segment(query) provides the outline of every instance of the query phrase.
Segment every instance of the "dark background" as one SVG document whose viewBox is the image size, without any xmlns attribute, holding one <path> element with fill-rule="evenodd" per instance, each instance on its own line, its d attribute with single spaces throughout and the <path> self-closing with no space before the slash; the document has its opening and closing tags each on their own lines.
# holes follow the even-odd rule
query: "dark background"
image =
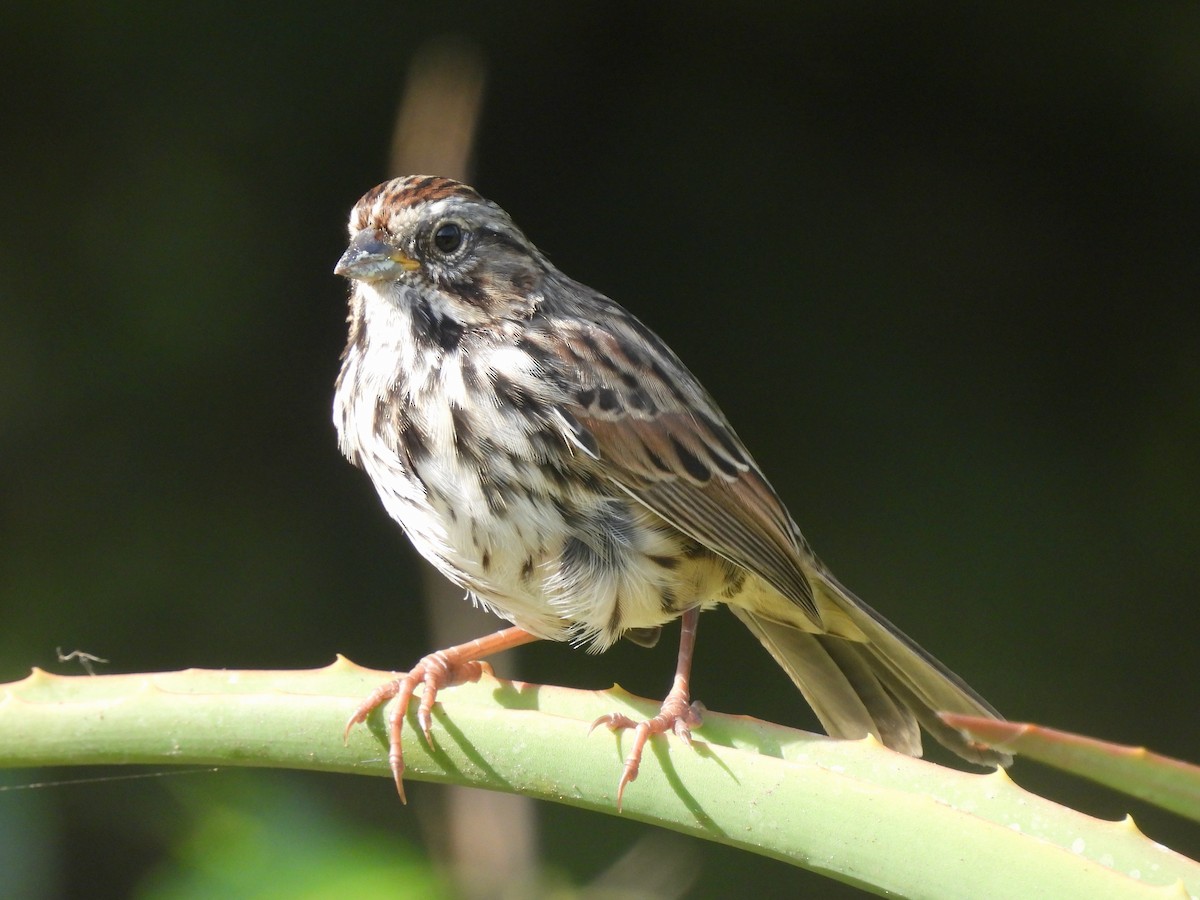
<svg viewBox="0 0 1200 900">
<path fill-rule="evenodd" d="M 815 546 L 843 580 L 971 682 L 1007 715 L 1200 759 L 1195 627 L 1200 579 L 1200 313 L 1200 8 L 1195 4 L 762 4 L 737 14 L 725 4 L 319 4 L 20 4 L 5 11 L 0 45 L 0 466 L 0 678 L 19 679 L 32 665 L 75 673 L 54 648 L 89 650 L 112 661 L 103 671 L 323 665 L 339 651 L 366 665 L 401 668 L 429 649 L 413 552 L 382 511 L 366 478 L 339 458 L 329 413 L 343 332 L 345 285 L 332 274 L 350 205 L 387 173 L 387 148 L 407 62 L 424 40 L 450 32 L 476 40 L 489 70 L 474 178 L 565 271 L 617 298 L 662 334 L 719 399 Z M 366 867 L 361 855 L 419 861 L 434 789 L 416 784 L 402 809 L 385 780 L 246 772 L 0 792 L 0 883 L 11 896 L 178 896 L 213 855 L 249 853 L 235 825 L 261 816 L 264 846 Z M 731 616 L 720 610 L 702 620 L 694 691 L 711 708 L 815 727 L 799 696 Z M 651 652 L 623 646 L 598 659 L 552 645 L 524 652 L 523 678 L 660 695 L 669 684 L 674 638 Z M 583 886 L 645 832 L 639 825 L 542 804 L 542 857 L 556 879 Z M 790 896 L 823 883 L 784 865 L 695 842 L 696 897 Z M 1012 773 L 1023 785 L 1106 818 L 1132 811 L 1151 836 L 1194 856 L 1200 849 L 1195 827 L 1023 762 Z M 4 775 L 8 784 L 73 777 L 64 771 Z"/>
</svg>

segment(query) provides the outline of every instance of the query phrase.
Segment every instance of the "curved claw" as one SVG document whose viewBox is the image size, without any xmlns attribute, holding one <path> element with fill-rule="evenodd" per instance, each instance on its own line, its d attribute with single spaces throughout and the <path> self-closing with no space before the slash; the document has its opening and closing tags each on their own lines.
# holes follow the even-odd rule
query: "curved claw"
<svg viewBox="0 0 1200 900">
<path fill-rule="evenodd" d="M 418 686 L 424 687 L 417 715 L 419 725 L 427 741 L 431 743 L 432 710 L 438 693 L 441 688 L 477 679 L 482 670 L 480 662 L 459 664 L 446 659 L 440 651 L 425 657 L 406 674 L 378 687 L 362 702 L 349 719 L 344 734 L 344 740 L 354 725 L 364 722 L 373 711 L 394 698 L 398 701 L 388 715 L 389 766 L 401 801 L 407 803 L 403 782 L 404 764 L 402 740 L 402 727 L 409 705 Z"/>
<path fill-rule="evenodd" d="M 664 701 L 658 715 L 640 722 L 636 722 L 622 713 L 610 713 L 597 718 L 590 727 L 589 734 L 602 723 L 613 731 L 634 729 L 634 743 L 626 758 L 618 784 L 616 799 L 617 810 L 620 811 L 626 786 L 636 780 L 646 743 L 653 735 L 671 732 L 690 746 L 692 742 L 691 728 L 701 726 L 704 707 L 699 703 L 689 703 L 686 692 L 672 692 Z"/>
<path fill-rule="evenodd" d="M 404 764 L 402 742 L 402 727 L 412 697 L 418 686 L 424 687 L 417 713 L 418 724 L 427 742 L 431 744 L 432 713 L 438 691 L 442 688 L 479 680 L 483 674 L 492 674 L 492 667 L 478 658 L 536 640 L 536 636 L 512 626 L 485 637 L 430 654 L 421 659 L 409 672 L 378 687 L 361 703 L 350 717 L 344 730 L 343 741 L 347 740 L 351 728 L 365 721 L 375 709 L 395 698 L 397 702 L 388 717 L 389 766 L 401 801 L 406 802 L 403 780 Z"/>
<path fill-rule="evenodd" d="M 646 743 L 652 735 L 672 732 L 687 744 L 691 745 L 691 728 L 701 725 L 704 708 L 700 703 L 690 703 L 689 679 L 699 612 L 699 607 L 692 607 L 682 614 L 680 645 L 673 685 L 663 702 L 657 715 L 638 724 L 622 713 L 613 713 L 600 717 L 593 722 L 588 734 L 603 722 L 612 730 L 635 728 L 634 743 L 624 765 L 617 789 L 617 810 L 620 811 L 625 787 L 636 779 Z"/>
<path fill-rule="evenodd" d="M 349 733 L 354 726 L 365 722 L 372 711 L 391 700 L 399 693 L 401 686 L 401 679 L 395 679 L 384 684 L 375 689 L 356 709 L 347 722 L 343 734 L 344 745 L 348 740 Z"/>
<path fill-rule="evenodd" d="M 588 736 L 599 726 L 603 724 L 612 732 L 637 727 L 637 723 L 626 715 L 614 712 L 603 715 L 594 720 L 589 729 Z"/>
</svg>

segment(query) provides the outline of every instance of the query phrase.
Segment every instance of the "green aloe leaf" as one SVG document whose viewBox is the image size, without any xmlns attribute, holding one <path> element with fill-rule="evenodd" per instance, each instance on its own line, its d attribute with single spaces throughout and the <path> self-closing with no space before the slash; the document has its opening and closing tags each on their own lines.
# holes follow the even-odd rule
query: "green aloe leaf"
<svg viewBox="0 0 1200 900">
<path fill-rule="evenodd" d="M 986 744 L 1030 758 L 1098 782 L 1200 822 L 1200 767 L 1138 747 L 1113 743 L 1029 723 L 1004 722 L 954 714 L 942 714 L 943 720 Z"/>
<path fill-rule="evenodd" d="M 657 705 L 620 691 L 592 692 L 485 679 L 441 692 L 435 709 L 432 747 L 405 723 L 407 777 L 503 790 L 652 824 L 783 860 L 877 892 L 911 897 L 1152 897 L 1200 895 L 1200 865 L 1145 838 L 1130 821 L 1103 822 L 1025 792 L 1000 771 L 977 775 L 901 756 L 871 740 L 839 741 L 747 718 L 709 712 L 691 747 L 672 736 L 651 739 L 638 780 L 626 790 L 623 811 L 617 812 L 614 789 L 631 736 L 588 728 L 599 715 L 617 710 L 641 717 L 657 712 Z M 389 675 L 339 661 L 323 670 L 291 672 L 189 670 L 162 674 L 61 677 L 40 672 L 0 688 L 0 767 L 111 763 L 266 766 L 388 776 L 382 716 L 377 713 L 342 742 L 343 723 L 362 698 Z"/>
</svg>

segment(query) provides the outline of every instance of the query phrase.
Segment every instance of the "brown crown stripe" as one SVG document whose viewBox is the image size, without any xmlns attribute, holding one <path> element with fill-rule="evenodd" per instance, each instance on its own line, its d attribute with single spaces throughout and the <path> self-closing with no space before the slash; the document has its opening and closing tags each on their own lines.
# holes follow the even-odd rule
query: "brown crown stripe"
<svg viewBox="0 0 1200 900">
<path fill-rule="evenodd" d="M 371 203 L 382 193 L 385 205 L 399 208 L 403 208 L 453 197 L 482 202 L 482 197 L 470 187 L 448 178 L 440 176 L 409 176 L 384 183 L 371 191 L 363 200 Z"/>
</svg>

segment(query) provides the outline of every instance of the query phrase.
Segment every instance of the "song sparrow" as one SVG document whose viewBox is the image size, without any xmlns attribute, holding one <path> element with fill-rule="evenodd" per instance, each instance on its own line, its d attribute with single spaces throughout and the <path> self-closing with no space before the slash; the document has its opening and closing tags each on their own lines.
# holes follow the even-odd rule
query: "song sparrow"
<svg viewBox="0 0 1200 900">
<path fill-rule="evenodd" d="M 482 656 L 535 639 L 565 640 L 598 652 L 624 637 L 650 646 L 668 621 L 683 618 L 676 679 L 658 717 L 637 724 L 617 714 L 599 720 L 611 727 L 638 729 L 618 785 L 618 800 L 636 772 L 647 737 L 670 730 L 688 741 L 699 711 L 690 704 L 688 681 L 698 611 L 723 602 L 750 629 L 794 681 L 831 736 L 856 739 L 870 733 L 898 752 L 921 755 L 920 725 L 961 757 L 983 764 L 1008 764 L 1009 756 L 970 742 L 935 716 L 936 710 L 999 718 L 996 711 L 952 673 L 839 583 L 816 556 L 714 401 L 662 340 L 617 303 L 564 275 L 519 231 L 505 212 L 467 186 L 442 177 L 411 176 L 381 184 L 362 196 L 349 217 L 350 244 L 335 270 L 350 280 L 349 337 L 336 387 L 334 417 L 343 453 L 370 476 L 386 508 L 425 557 L 480 604 L 516 626 L 424 658 L 406 675 L 379 687 L 352 716 L 346 732 L 387 699 L 400 695 L 390 722 L 390 765 L 403 798 L 400 726 L 415 687 L 425 685 L 417 716 L 427 738 L 437 689 L 479 676 Z"/>
</svg>

